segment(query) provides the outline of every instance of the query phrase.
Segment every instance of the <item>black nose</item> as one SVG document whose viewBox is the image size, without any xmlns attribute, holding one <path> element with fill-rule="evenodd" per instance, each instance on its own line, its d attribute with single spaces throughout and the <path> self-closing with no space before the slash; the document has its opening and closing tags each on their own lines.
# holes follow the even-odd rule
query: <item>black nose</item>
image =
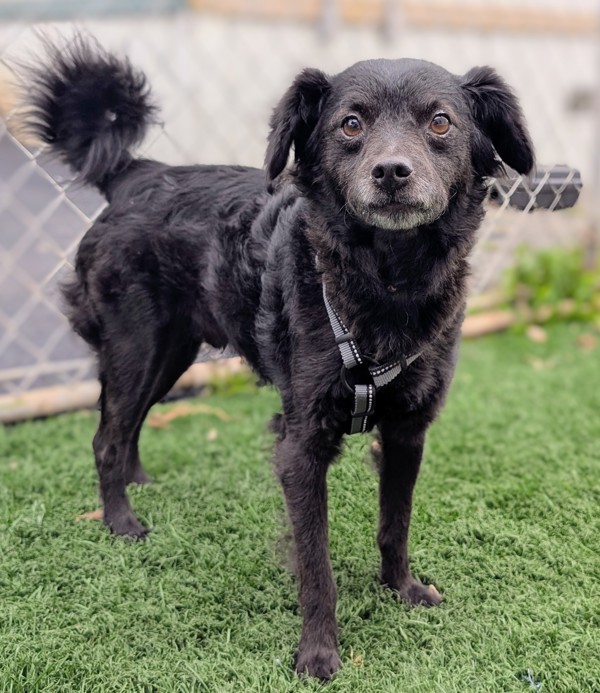
<svg viewBox="0 0 600 693">
<path fill-rule="evenodd" d="M 409 176 L 412 174 L 413 170 L 411 163 L 408 159 L 398 158 L 390 158 L 376 164 L 372 170 L 371 174 L 374 181 L 377 185 L 389 191 L 392 191 L 406 183 Z"/>
</svg>

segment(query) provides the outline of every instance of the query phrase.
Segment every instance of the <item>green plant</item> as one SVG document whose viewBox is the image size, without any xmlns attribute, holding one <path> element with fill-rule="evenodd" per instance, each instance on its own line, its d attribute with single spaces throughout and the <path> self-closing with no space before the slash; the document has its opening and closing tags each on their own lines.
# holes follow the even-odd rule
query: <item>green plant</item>
<svg viewBox="0 0 600 693">
<path fill-rule="evenodd" d="M 257 376 L 248 369 L 230 373 L 217 375 L 212 378 L 207 385 L 207 393 L 223 396 L 234 395 L 255 390 L 257 381 Z"/>
<path fill-rule="evenodd" d="M 518 250 L 515 264 L 506 272 L 504 289 L 508 306 L 518 310 L 526 317 L 544 321 L 567 319 L 589 320 L 597 318 L 600 314 L 600 266 L 590 270 L 584 268 L 583 252 L 580 248 L 566 249 L 536 250 L 526 246 Z"/>
</svg>

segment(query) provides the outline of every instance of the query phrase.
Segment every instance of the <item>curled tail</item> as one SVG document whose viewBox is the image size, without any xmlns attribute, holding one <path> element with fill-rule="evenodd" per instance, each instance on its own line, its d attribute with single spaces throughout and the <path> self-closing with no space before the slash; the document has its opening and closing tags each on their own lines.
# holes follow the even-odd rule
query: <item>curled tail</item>
<svg viewBox="0 0 600 693">
<path fill-rule="evenodd" d="M 30 80 L 25 117 L 25 126 L 49 145 L 54 152 L 77 172 L 80 178 L 104 191 L 113 176 L 124 168 L 131 159 L 130 150 L 142 141 L 149 125 L 153 122 L 156 109 L 151 100 L 150 91 L 144 74 L 134 69 L 127 59 L 121 59 L 105 51 L 94 41 L 78 35 L 66 46 L 58 46 L 46 42 L 49 63 L 30 68 Z"/>
</svg>

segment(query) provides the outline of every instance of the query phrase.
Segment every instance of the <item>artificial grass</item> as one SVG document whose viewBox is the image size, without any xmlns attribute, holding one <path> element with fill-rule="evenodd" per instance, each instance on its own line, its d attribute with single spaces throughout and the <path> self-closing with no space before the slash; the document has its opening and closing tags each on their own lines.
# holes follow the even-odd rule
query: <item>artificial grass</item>
<svg viewBox="0 0 600 693">
<path fill-rule="evenodd" d="M 413 571 L 446 594 L 442 607 L 408 609 L 376 584 L 376 478 L 366 460 L 368 437 L 353 437 L 330 475 L 330 528 L 332 555 L 339 595 L 338 612 L 343 669 L 324 690 L 371 692 L 597 691 L 600 679 L 599 559 L 600 353 L 577 348 L 576 337 L 587 329 L 576 325 L 552 327 L 547 344 L 535 344 L 519 335 L 504 335 L 465 345 L 448 406 L 430 432 L 424 465 L 417 488 L 411 538 Z M 322 683 L 298 680 L 290 666 L 300 627 L 294 580 L 286 570 L 278 545 L 284 506 L 269 464 L 271 438 L 264 425 L 279 403 L 274 391 L 243 388 L 233 395 L 218 391 L 202 403 L 227 410 L 234 418 L 227 423 L 206 413 L 176 419 L 165 429 L 144 428 L 141 455 L 155 483 L 129 493 L 139 517 L 154 528 L 147 542 L 137 543 L 113 539 L 98 522 L 75 521 L 75 515 L 97 508 L 96 485 L 90 446 L 98 415 L 86 412 L 0 429 L 0 691 L 288 692 L 322 690 Z"/>
</svg>

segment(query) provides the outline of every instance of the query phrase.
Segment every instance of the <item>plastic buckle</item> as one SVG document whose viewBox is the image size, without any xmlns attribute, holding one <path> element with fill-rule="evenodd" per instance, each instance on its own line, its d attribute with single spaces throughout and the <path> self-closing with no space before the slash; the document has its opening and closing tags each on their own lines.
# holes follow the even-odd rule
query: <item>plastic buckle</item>
<svg viewBox="0 0 600 693">
<path fill-rule="evenodd" d="M 335 341 L 338 346 L 343 343 L 354 341 L 354 337 L 352 333 L 348 331 L 348 333 L 342 335 L 338 337 L 335 337 Z"/>
</svg>

